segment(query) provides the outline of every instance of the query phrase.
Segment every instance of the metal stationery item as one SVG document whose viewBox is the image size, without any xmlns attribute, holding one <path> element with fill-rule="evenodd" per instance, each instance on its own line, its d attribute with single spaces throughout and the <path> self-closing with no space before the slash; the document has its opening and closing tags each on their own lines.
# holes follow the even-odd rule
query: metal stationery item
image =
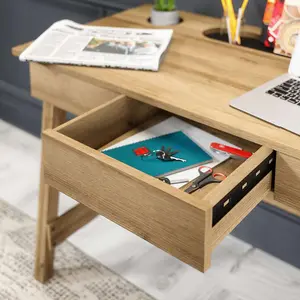
<svg viewBox="0 0 300 300">
<path fill-rule="evenodd" d="M 235 159 L 247 159 L 253 155 L 253 153 L 251 152 L 236 148 L 221 144 L 217 143 L 211 143 L 210 148 L 211 146 L 211 149 L 217 152 L 226 154 Z"/>
<path fill-rule="evenodd" d="M 226 175 L 222 173 L 213 173 L 213 169 L 209 167 L 205 166 L 201 166 L 198 171 L 199 171 L 200 176 L 197 177 L 193 182 L 191 186 L 184 190 L 188 193 L 190 194 L 203 187 L 209 184 L 214 183 L 219 183 L 226 179 Z"/>
<path fill-rule="evenodd" d="M 186 162 L 186 160 L 181 158 L 180 158 L 173 156 L 179 153 L 179 151 L 172 151 L 172 149 L 170 147 L 166 149 L 165 148 L 163 145 L 160 150 L 155 150 L 156 156 L 159 159 L 163 161 L 177 161 Z"/>
<path fill-rule="evenodd" d="M 177 184 L 189 182 L 190 180 L 186 178 L 181 179 L 171 180 L 169 178 L 165 177 L 158 177 L 158 179 L 170 185 L 173 184 Z"/>
</svg>

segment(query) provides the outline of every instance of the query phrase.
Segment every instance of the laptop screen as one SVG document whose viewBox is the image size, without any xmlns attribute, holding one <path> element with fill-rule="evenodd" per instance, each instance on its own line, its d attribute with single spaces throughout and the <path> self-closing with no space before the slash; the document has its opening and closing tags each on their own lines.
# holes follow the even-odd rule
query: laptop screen
<svg viewBox="0 0 300 300">
<path fill-rule="evenodd" d="M 300 34 L 298 34 L 296 41 L 295 47 L 293 53 L 290 63 L 289 68 L 289 74 L 296 77 L 300 77 Z"/>
</svg>

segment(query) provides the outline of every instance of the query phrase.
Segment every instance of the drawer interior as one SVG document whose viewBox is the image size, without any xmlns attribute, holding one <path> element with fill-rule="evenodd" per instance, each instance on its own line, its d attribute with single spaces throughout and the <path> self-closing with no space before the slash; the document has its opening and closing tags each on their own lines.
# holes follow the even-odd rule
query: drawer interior
<svg viewBox="0 0 300 300">
<path fill-rule="evenodd" d="M 222 199 L 216 201 L 212 201 L 212 197 L 209 196 L 214 194 L 211 192 L 216 189 L 219 185 L 218 183 L 212 183 L 194 192 L 193 196 L 199 201 L 213 207 L 212 218 L 212 225 L 213 227 L 234 207 L 233 202 L 238 203 L 243 198 L 243 194 L 239 191 L 234 196 L 234 191 L 230 195 L 226 194 Z M 245 150 L 255 153 L 262 147 L 259 145 L 242 139 L 201 124 L 176 116 L 177 117 L 194 126 L 212 134 Z M 141 124 L 105 145 L 100 147 L 95 148 L 100 151 L 106 148 L 126 139 L 131 136 L 149 128 L 174 115 L 161 110 L 158 110 L 156 114 Z M 214 173 L 224 173 L 227 177 L 239 168 L 245 161 L 237 159 L 229 158 L 229 159 L 218 165 L 214 168 Z M 260 165 L 249 180 L 244 180 L 240 185 L 241 189 L 248 187 L 252 184 L 252 188 L 255 184 L 255 173 L 259 172 L 262 179 L 271 169 L 274 164 L 269 165 L 274 159 L 272 155 L 270 155 L 270 159 L 266 159 L 264 163 Z M 179 189 L 183 191 L 193 183 L 190 182 Z M 247 191 L 243 193 L 246 195 Z"/>
<path fill-rule="evenodd" d="M 162 121 L 172 116 L 173 114 L 128 98 L 127 101 L 115 102 L 115 110 L 108 104 L 109 111 L 106 119 L 98 118 L 98 113 L 87 113 L 87 116 L 74 122 L 66 125 L 62 125 L 57 131 L 100 152 L 104 149 L 117 143 Z M 214 208 L 212 224 L 213 226 L 230 210 L 229 199 L 219 199 L 216 201 L 212 200 L 212 191 L 221 184 L 213 183 L 202 188 L 193 193 L 193 198 Z M 218 130 L 190 120 L 176 116 L 193 125 L 227 141 L 245 150 L 256 153 L 262 146 Z M 231 158 L 214 168 L 215 172 L 224 173 L 227 177 L 239 168 L 245 161 Z M 265 173 L 270 171 L 271 167 L 268 163 L 265 163 Z M 101 116 L 105 115 L 105 105 L 101 112 Z M 185 190 L 191 183 L 187 184 L 180 189 Z M 250 184 L 245 181 L 244 186 Z M 228 209 L 224 209 L 226 205 L 229 205 Z M 222 184 L 226 184 L 227 178 Z M 273 158 L 268 161 L 273 161 Z"/>
<path fill-rule="evenodd" d="M 62 125 L 57 131 L 79 142 L 89 146 L 100 152 L 104 149 L 115 144 L 156 124 L 174 115 L 172 114 L 165 111 L 139 102 L 131 99 L 120 106 L 120 102 L 116 102 L 116 109 L 112 109 L 109 104 L 109 114 L 107 119 L 102 119 L 97 117 L 97 113 L 86 113 L 87 117 L 82 118 L 82 122 L 79 120 L 70 123 L 66 126 Z M 218 130 L 196 122 L 175 115 L 177 117 L 192 125 L 208 132 L 233 144 L 245 150 L 255 153 L 262 147 L 252 142 L 240 138 Z M 204 203 L 212 207 L 217 206 L 218 201 L 213 201 L 209 195 L 221 184 L 213 183 L 202 188 L 193 193 L 193 197 L 198 201 Z M 214 172 L 224 173 L 227 177 L 239 168 L 246 161 L 230 158 L 214 168 Z M 219 211 L 219 216 L 213 216 L 212 226 L 214 226 L 222 217 L 222 212 Z M 229 204 L 228 200 L 223 201 L 222 208 Z M 179 189 L 184 190 L 191 184 L 191 182 Z M 222 185 L 226 184 L 227 178 L 222 183 Z M 267 172 L 271 167 L 264 170 Z M 103 109 L 100 114 L 103 115 Z M 247 185 L 246 181 L 243 185 Z"/>
<path fill-rule="evenodd" d="M 230 135 L 198 123 L 192 124 L 247 150 L 255 153 L 246 161 L 242 161 L 230 159 L 214 169 L 229 176 L 220 184 L 211 184 L 190 195 L 101 153 L 101 150 L 145 129 L 173 115 L 158 108 L 121 96 L 115 99 L 80 116 L 60 126 L 54 130 L 49 130 L 43 133 L 43 148 L 45 177 L 47 182 L 61 191 L 155 245 L 202 271 L 209 267 L 212 249 L 243 220 L 271 189 L 274 154 L 272 150 Z"/>
<path fill-rule="evenodd" d="M 110 142 L 103 146 L 95 147 L 100 151 L 106 148 L 124 140 L 161 122 L 174 115 L 159 110 L 155 115 L 141 124 Z M 239 147 L 245 150 L 252 152 L 256 152 L 260 147 L 259 145 L 241 139 L 217 130 L 211 128 L 207 126 L 176 116 L 176 117 L 181 119 L 188 123 L 189 123 L 198 128 L 202 129 Z M 214 172 L 218 173 L 222 173 L 228 176 L 235 170 L 245 162 L 243 160 L 233 159 L 231 158 L 220 164 L 214 168 Z M 193 194 L 196 198 L 201 199 L 208 202 L 208 200 L 205 196 L 209 194 L 218 184 L 216 183 L 206 185 L 206 186 L 194 192 Z M 184 190 L 191 185 L 191 181 L 179 189 Z"/>
</svg>

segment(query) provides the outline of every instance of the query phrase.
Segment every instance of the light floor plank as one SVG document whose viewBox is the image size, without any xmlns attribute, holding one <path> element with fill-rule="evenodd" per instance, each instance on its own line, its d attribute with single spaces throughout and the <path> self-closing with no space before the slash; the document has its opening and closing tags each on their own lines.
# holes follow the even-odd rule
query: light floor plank
<svg viewBox="0 0 300 300">
<path fill-rule="evenodd" d="M 300 270 L 293 267 L 231 236 L 225 239 L 215 251 L 213 255 L 212 268 L 204 275 L 153 246 L 104 218 L 98 217 L 71 237 L 70 241 L 82 250 L 152 295 L 159 300 L 300 300 Z M 0 120 L 0 197 L 21 209 L 31 217 L 36 218 L 38 192 L 40 153 L 40 140 L 5 122 Z M 63 195 L 59 210 L 60 214 L 76 204 L 73 200 Z"/>
</svg>

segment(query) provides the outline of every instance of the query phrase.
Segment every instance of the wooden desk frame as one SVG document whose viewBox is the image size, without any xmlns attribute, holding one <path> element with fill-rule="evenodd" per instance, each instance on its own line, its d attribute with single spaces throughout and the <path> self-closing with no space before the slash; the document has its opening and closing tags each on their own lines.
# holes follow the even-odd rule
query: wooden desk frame
<svg viewBox="0 0 300 300">
<path fill-rule="evenodd" d="M 257 64 L 255 60 L 266 61 L 277 65 L 266 71 L 266 75 L 247 84 L 237 83 L 234 87 L 230 87 L 230 82 L 226 79 L 223 85 L 218 83 L 213 89 L 217 97 L 221 97 L 221 89 L 226 86 L 224 93 L 225 106 L 220 106 L 217 118 L 211 105 L 203 106 L 199 112 L 198 107 L 193 105 L 188 109 L 182 108 L 180 102 L 173 101 L 173 96 L 166 91 L 162 91 L 160 97 L 153 95 L 145 95 L 138 89 L 129 88 L 127 82 L 120 81 L 120 85 L 116 85 L 108 76 L 120 75 L 122 71 L 103 70 L 97 73 L 93 70 L 93 74 L 89 75 L 87 68 L 60 66 L 50 66 L 33 63 L 30 64 L 31 83 L 31 94 L 43 101 L 42 130 L 52 129 L 66 122 L 66 112 L 80 115 L 110 101 L 115 98 L 123 98 L 123 94 L 143 102 L 185 117 L 192 120 L 269 147 L 278 151 L 279 163 L 278 178 L 276 184 L 278 188 L 278 197 L 274 198 L 274 193 L 266 195 L 265 201 L 287 211 L 300 216 L 300 201 L 295 196 L 300 191 L 296 183 L 291 187 L 293 198 L 286 190 L 285 174 L 289 171 L 292 164 L 297 170 L 295 180 L 300 180 L 300 139 L 294 135 L 282 131 L 255 119 L 235 111 L 228 111 L 227 105 L 228 99 L 232 98 L 279 74 L 283 73 L 288 63 L 286 59 L 259 52 L 251 49 L 243 49 L 242 62 Z M 98 214 L 84 205 L 80 204 L 58 217 L 59 191 L 44 182 L 44 161 L 42 155 L 41 166 L 39 208 L 35 270 L 35 278 L 41 282 L 47 281 L 53 274 L 53 263 L 55 247 L 62 242 L 72 234 L 95 218 Z M 229 51 L 242 56 L 236 47 L 205 38 L 201 32 L 213 30 L 219 26 L 220 21 L 216 19 L 182 12 L 185 21 L 179 26 L 174 28 L 175 32 L 174 47 L 184 37 L 193 39 L 200 33 L 200 37 L 198 41 L 206 50 L 218 47 L 223 51 L 230 64 L 234 61 Z M 108 26 L 150 27 L 146 20 L 150 10 L 150 6 L 142 6 L 93 23 Z M 215 79 L 210 74 L 210 60 L 204 68 L 207 74 L 195 74 L 201 78 L 200 91 L 210 86 L 210 82 Z M 29 45 L 25 44 L 14 48 L 12 53 L 17 56 Z M 252 36 L 258 36 L 258 29 L 253 27 L 247 27 L 246 31 Z M 172 46 L 165 65 L 169 66 L 171 59 L 176 58 L 176 51 L 172 52 Z M 207 97 L 207 105 L 212 98 L 206 92 L 203 98 Z M 194 94 L 187 90 L 186 95 L 193 99 Z M 144 73 L 145 77 L 153 78 L 149 73 Z M 196 57 L 196 52 L 191 51 L 191 57 Z M 178 99 L 184 95 L 184 91 L 179 93 Z M 240 118 L 244 118 L 245 122 L 233 123 L 238 122 Z M 273 140 L 280 134 L 281 140 Z M 262 136 L 256 133 L 261 130 Z M 239 77 L 235 77 L 235 81 L 239 81 Z"/>
</svg>

